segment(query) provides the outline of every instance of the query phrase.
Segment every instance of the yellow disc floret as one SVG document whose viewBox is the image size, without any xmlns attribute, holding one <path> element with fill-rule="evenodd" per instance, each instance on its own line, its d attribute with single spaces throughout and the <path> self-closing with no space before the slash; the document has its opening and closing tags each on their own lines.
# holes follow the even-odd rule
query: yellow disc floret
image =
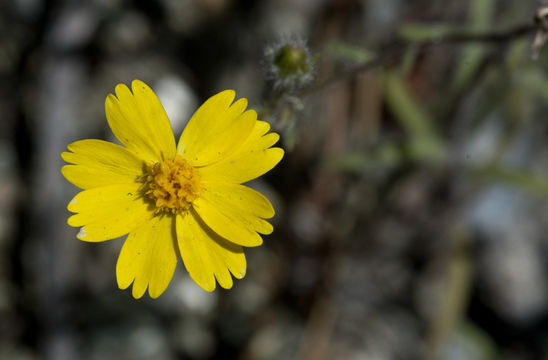
<svg viewBox="0 0 548 360">
<path fill-rule="evenodd" d="M 165 160 L 160 163 L 157 162 L 148 166 L 144 178 L 144 192 L 149 199 L 154 202 L 156 209 L 156 213 L 165 212 L 177 213 L 188 210 L 193 202 L 199 195 L 201 190 L 200 177 L 197 170 L 181 157 L 177 155 L 172 159 Z"/>
</svg>

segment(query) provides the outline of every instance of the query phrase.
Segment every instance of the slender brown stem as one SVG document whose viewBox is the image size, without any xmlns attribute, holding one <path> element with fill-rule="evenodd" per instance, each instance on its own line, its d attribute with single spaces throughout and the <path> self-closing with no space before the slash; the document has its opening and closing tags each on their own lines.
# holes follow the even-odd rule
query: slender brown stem
<svg viewBox="0 0 548 360">
<path fill-rule="evenodd" d="M 529 24 L 519 25 L 504 31 L 489 32 L 483 33 L 455 33 L 446 35 L 436 38 L 422 41 L 400 42 L 393 43 L 373 59 L 367 62 L 345 71 L 331 76 L 297 92 L 295 95 L 302 97 L 308 95 L 340 81 L 351 79 L 359 73 L 382 66 L 393 64 L 399 61 L 408 50 L 413 49 L 422 52 L 436 46 L 469 43 L 504 43 L 533 33 L 538 30 L 538 25 L 531 23 Z"/>
</svg>

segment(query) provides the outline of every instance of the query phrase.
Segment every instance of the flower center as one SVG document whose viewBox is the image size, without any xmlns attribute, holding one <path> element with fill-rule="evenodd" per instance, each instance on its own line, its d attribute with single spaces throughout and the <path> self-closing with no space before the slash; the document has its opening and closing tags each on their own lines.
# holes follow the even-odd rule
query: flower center
<svg viewBox="0 0 548 360">
<path fill-rule="evenodd" d="M 193 202 L 199 195 L 201 190 L 200 177 L 197 170 L 181 157 L 177 155 L 172 159 L 165 160 L 161 163 L 157 163 L 147 166 L 146 172 L 144 176 L 144 191 L 147 197 L 154 202 L 156 209 L 156 213 L 165 212 L 177 213 L 188 210 Z"/>
</svg>

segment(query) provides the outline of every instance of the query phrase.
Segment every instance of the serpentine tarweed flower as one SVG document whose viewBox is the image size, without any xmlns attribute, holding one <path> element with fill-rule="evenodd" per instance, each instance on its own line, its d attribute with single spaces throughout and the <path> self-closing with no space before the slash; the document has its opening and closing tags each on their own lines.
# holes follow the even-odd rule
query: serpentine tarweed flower
<svg viewBox="0 0 548 360">
<path fill-rule="evenodd" d="M 283 158 L 284 150 L 273 146 L 279 139 L 278 134 L 270 132 L 270 124 L 257 120 L 256 111 L 246 110 L 247 100 L 243 98 L 233 102 L 236 93 L 231 90 L 222 91 L 208 99 L 192 116 L 176 145 L 170 122 L 159 100 L 151 89 L 141 81 L 133 80 L 131 90 L 121 83 L 115 88 L 116 96 L 109 94 L 105 103 L 106 117 L 111 130 L 123 146 L 100 140 L 81 140 L 68 145 L 68 151 L 60 154 L 67 163 L 61 170 L 66 179 L 83 190 L 70 201 L 67 209 L 75 213 L 68 220 L 69 226 L 80 227 L 77 239 L 96 243 L 128 234 L 117 261 L 116 274 L 118 286 L 125 290 L 133 283 L 132 296 L 139 299 L 147 290 L 154 299 L 165 291 L 174 273 L 179 253 L 192 279 L 206 291 L 214 291 L 217 280 L 222 288 L 231 288 L 233 284 L 232 275 L 242 279 L 246 272 L 246 261 L 242 246 L 252 247 L 262 245 L 261 234 L 270 234 L 274 229 L 266 220 L 275 214 L 270 202 L 261 193 L 241 184 L 260 176 L 273 168 Z"/>
</svg>

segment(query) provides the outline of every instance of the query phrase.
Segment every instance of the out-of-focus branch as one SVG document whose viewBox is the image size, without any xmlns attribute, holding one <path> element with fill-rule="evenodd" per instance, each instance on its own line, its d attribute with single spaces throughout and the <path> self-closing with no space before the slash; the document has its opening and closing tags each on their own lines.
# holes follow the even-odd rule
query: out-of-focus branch
<svg viewBox="0 0 548 360">
<path fill-rule="evenodd" d="M 398 62 L 410 50 L 414 50 L 421 53 L 441 45 L 457 45 L 465 43 L 490 43 L 499 44 L 509 42 L 527 35 L 531 35 L 536 31 L 544 31 L 539 24 L 531 23 L 529 24 L 519 25 L 504 31 L 500 31 L 479 33 L 454 33 L 431 39 L 422 41 L 413 41 L 407 42 L 399 41 L 390 45 L 378 55 L 371 60 L 348 70 L 340 72 L 299 91 L 294 95 L 301 96 L 306 96 L 333 84 L 342 81 L 348 80 L 360 73 L 366 71 L 382 66 L 390 65 Z"/>
</svg>

